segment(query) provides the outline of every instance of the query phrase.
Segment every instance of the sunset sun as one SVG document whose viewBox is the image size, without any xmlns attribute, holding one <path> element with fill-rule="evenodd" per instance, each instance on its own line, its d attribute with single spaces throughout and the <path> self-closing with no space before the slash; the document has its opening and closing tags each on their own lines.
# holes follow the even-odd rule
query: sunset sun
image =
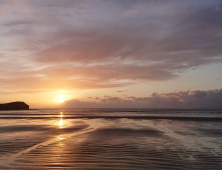
<svg viewBox="0 0 222 170">
<path fill-rule="evenodd" d="M 58 103 L 63 103 L 66 99 L 67 96 L 65 95 L 62 95 L 58 96 L 58 101 L 57 99 Z"/>
<path fill-rule="evenodd" d="M 64 98 L 60 98 L 58 101 L 60 103 L 62 103 L 66 100 Z"/>
</svg>

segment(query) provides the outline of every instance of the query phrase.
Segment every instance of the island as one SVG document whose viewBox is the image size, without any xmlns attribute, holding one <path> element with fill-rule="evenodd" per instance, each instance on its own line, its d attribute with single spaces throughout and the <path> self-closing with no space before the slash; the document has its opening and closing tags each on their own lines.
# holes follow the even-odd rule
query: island
<svg viewBox="0 0 222 170">
<path fill-rule="evenodd" d="M 29 110 L 29 105 L 26 104 L 26 103 L 18 101 L 19 102 L 14 102 L 2 104 L 0 104 L 0 110 Z"/>
</svg>

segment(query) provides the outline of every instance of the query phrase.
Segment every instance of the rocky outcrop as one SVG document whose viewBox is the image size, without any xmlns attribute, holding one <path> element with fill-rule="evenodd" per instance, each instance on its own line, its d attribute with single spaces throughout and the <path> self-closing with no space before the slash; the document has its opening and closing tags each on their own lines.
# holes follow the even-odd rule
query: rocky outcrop
<svg viewBox="0 0 222 170">
<path fill-rule="evenodd" d="M 29 110 L 29 105 L 25 104 L 27 103 L 21 102 L 10 102 L 12 103 L 0 104 L 0 110 Z"/>
</svg>

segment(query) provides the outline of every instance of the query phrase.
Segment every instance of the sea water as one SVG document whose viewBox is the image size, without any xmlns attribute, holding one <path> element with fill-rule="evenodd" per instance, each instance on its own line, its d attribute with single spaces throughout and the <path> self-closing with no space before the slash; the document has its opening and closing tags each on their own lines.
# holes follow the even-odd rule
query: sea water
<svg viewBox="0 0 222 170">
<path fill-rule="evenodd" d="M 222 111 L 218 110 L 185 110 L 155 109 L 39 109 L 41 110 L 17 111 L 0 111 L 0 169 L 95 169 L 179 169 L 222 169 Z"/>
</svg>

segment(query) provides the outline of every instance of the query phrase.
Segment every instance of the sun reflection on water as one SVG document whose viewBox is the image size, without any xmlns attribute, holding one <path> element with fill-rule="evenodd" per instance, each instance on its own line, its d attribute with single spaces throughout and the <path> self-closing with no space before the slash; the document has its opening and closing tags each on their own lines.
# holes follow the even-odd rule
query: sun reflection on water
<svg viewBox="0 0 222 170">
<path fill-rule="evenodd" d="M 59 123 L 60 128 L 62 128 L 63 122 L 62 117 L 60 120 L 60 125 Z"/>
<path fill-rule="evenodd" d="M 62 113 L 61 111 L 60 116 L 59 128 L 62 128 L 63 126 L 63 121 L 62 116 L 63 118 L 63 111 Z"/>
<path fill-rule="evenodd" d="M 57 136 L 58 139 L 61 140 L 66 139 L 61 135 Z"/>
</svg>

